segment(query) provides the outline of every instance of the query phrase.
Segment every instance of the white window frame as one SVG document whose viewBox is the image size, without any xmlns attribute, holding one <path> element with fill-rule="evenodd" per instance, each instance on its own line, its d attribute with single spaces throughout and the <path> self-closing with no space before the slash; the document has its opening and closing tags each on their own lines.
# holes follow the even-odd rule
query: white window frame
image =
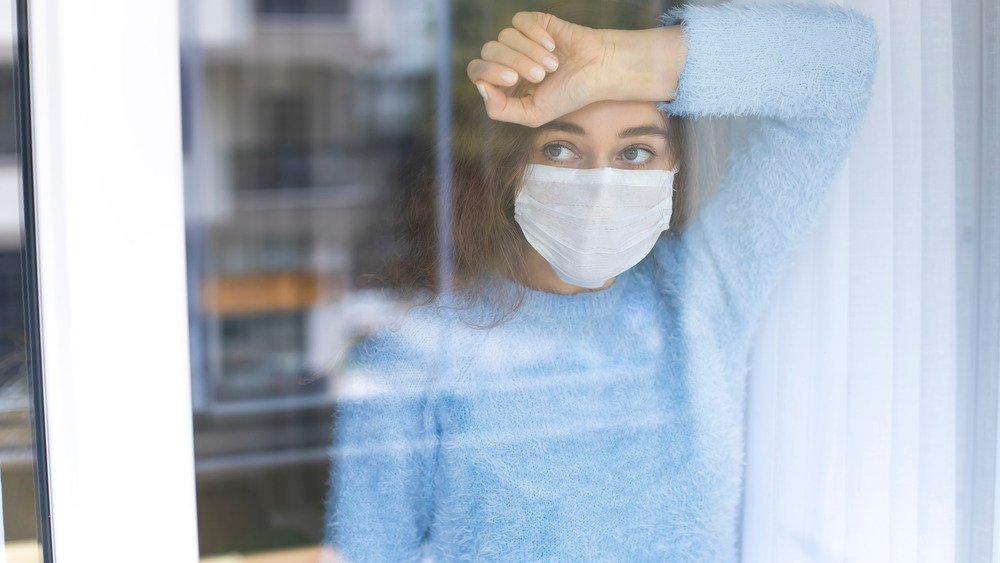
<svg viewBox="0 0 1000 563">
<path fill-rule="evenodd" d="M 54 560 L 59 561 L 185 562 L 198 560 L 186 294 L 179 68 L 178 6 L 176 0 L 30 0 L 28 13 L 41 329 Z"/>
</svg>

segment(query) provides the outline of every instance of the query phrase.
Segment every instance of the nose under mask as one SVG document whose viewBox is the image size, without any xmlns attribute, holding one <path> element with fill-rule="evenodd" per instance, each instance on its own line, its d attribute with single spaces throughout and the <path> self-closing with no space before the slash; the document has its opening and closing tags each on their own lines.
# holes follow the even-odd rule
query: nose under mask
<svg viewBox="0 0 1000 563">
<path fill-rule="evenodd" d="M 515 201 L 515 218 L 529 243 L 552 267 L 561 280 L 569 284 L 592 289 L 600 288 L 609 280 L 634 266 L 649 253 L 661 233 L 668 229 L 672 208 L 673 180 L 678 168 L 671 170 L 634 170 L 610 168 L 576 169 L 533 164 L 527 167 L 524 184 Z"/>
</svg>

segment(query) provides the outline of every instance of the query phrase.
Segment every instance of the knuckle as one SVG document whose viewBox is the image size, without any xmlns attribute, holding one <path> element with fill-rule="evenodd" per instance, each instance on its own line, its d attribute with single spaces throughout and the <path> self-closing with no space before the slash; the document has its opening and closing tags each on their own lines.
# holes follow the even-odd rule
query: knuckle
<svg viewBox="0 0 1000 563">
<path fill-rule="evenodd" d="M 521 35 L 518 31 L 512 28 L 503 28 L 498 35 L 499 41 L 506 43 L 510 43 L 516 40 L 518 35 Z"/>
<path fill-rule="evenodd" d="M 497 41 L 489 41 L 482 46 L 481 53 L 483 59 L 489 59 L 493 57 L 497 52 L 500 45 Z"/>
<path fill-rule="evenodd" d="M 531 27 L 535 20 L 536 12 L 525 11 L 521 11 L 514 14 L 512 21 L 515 27 Z"/>
</svg>

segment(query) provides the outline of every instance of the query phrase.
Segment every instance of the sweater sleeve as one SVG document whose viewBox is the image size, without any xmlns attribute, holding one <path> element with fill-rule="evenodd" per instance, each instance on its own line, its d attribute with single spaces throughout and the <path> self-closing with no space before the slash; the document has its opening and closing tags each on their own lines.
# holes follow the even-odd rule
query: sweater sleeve
<svg viewBox="0 0 1000 563">
<path fill-rule="evenodd" d="M 326 531 L 326 541 L 348 562 L 389 561 L 394 562 L 419 561 L 425 533 L 428 528 L 431 509 L 429 486 L 433 448 L 426 430 L 425 414 L 428 397 L 425 372 L 418 358 L 408 356 L 398 340 L 390 335 L 370 340 L 354 349 L 353 358 L 337 385 L 337 411 L 334 429 L 335 438 L 331 456 L 331 472 Z"/>
<path fill-rule="evenodd" d="M 768 293 L 792 258 L 794 250 L 815 223 L 829 187 L 843 163 L 864 116 L 871 93 L 878 51 L 876 31 L 868 17 L 842 7 L 795 4 L 730 4 L 714 7 L 682 6 L 663 17 L 664 25 L 681 24 L 689 53 L 673 100 L 660 106 L 669 113 L 684 116 L 754 116 L 747 140 L 731 148 L 718 192 L 680 238 L 679 245 L 690 276 L 687 286 L 722 287 L 721 301 L 739 319 L 753 319 L 766 302 Z"/>
</svg>

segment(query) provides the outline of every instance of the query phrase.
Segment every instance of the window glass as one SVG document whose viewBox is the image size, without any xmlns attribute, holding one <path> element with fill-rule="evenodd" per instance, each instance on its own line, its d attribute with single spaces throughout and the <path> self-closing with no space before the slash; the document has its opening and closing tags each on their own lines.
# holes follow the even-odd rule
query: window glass
<svg viewBox="0 0 1000 563">
<path fill-rule="evenodd" d="M 8 561 L 41 561 L 38 542 L 34 472 L 31 388 L 28 378 L 25 334 L 23 315 L 21 249 L 19 241 L 6 240 L 6 244 L 16 243 L 0 251 L 0 430 L 0 491 L 3 495 L 3 529 Z M 16 177 L 12 183 L 0 186 L 0 190 L 17 190 Z M 18 199 L 16 193 L 2 195 Z M 13 235 L 19 234 L 15 223 Z M 17 167 L 13 162 L 6 165 Z"/>
<path fill-rule="evenodd" d="M 333 382 L 347 348 L 394 305 L 386 290 L 364 276 L 377 273 L 395 248 L 393 223 L 402 197 L 412 185 L 414 145 L 427 144 L 433 129 L 434 7 L 431 1 L 256 0 L 252 2 L 201 2 L 182 0 L 182 78 L 197 484 L 201 554 L 207 558 L 276 551 L 284 557 L 298 549 L 316 549 L 322 540 L 334 407 Z"/>
<path fill-rule="evenodd" d="M 15 83 L 16 55 L 14 21 L 3 17 L 0 21 L 0 493 L 2 497 L 2 535 L 6 561 L 13 563 L 43 561 L 37 515 L 39 508 L 37 450 L 34 402 L 36 390 L 31 379 L 29 355 L 37 344 L 31 341 L 25 315 L 32 311 L 26 291 L 36 278 L 25 270 L 26 253 L 34 250 L 25 247 L 24 229 L 21 155 L 18 145 L 18 126 Z M 12 2 L 0 2 L 0 13 L 14 14 Z"/>
<path fill-rule="evenodd" d="M 856 545 L 875 545 L 860 558 L 880 559 L 881 538 L 903 538 L 895 523 L 916 513 L 904 499 L 952 506 L 959 493 L 993 502 L 993 479 L 967 488 L 972 469 L 967 441 L 973 420 L 956 414 L 978 388 L 995 390 L 996 370 L 955 374 L 973 340 L 954 331 L 954 296 L 971 312 L 987 300 L 961 287 L 993 270 L 980 265 L 980 227 L 955 225 L 956 216 L 971 217 L 988 182 L 960 177 L 982 165 L 927 158 L 927 154 L 987 155 L 961 95 L 993 92 L 964 65 L 940 87 L 903 46 L 951 41 L 950 28 L 910 28 L 916 13 L 854 9 L 825 2 L 751 4 L 715 1 L 515 0 L 181 0 L 181 50 L 191 347 L 200 547 L 206 561 L 313 559 L 332 546 L 364 559 L 467 558 L 642 560 L 722 560 L 814 550 L 841 559 Z M 530 40 L 509 30 L 514 12 L 545 8 L 586 26 L 638 30 L 664 25 L 654 35 L 563 33 L 557 45 L 543 86 L 533 87 L 523 64 L 513 85 L 480 58 L 522 65 L 503 48 Z M 509 98 L 556 107 L 590 93 L 591 82 L 546 98 L 542 90 L 594 60 L 620 61 L 620 53 L 636 55 L 625 64 L 590 72 L 607 97 L 563 114 L 519 112 Z M 953 552 L 955 536 L 923 514 L 910 530 L 936 549 Z M 976 440 L 976 475 L 996 470 L 992 429 Z M 933 55 L 985 54 L 976 34 L 956 33 L 958 48 Z M 664 63 L 642 53 L 663 51 L 668 71 L 647 82 L 628 80 Z M 975 247 L 955 274 L 955 237 Z M 897 92 L 926 88 L 922 102 L 900 106 Z M 957 380 L 959 398 L 926 409 L 928 395 L 953 397 Z M 992 402 L 974 415 L 997 426 Z M 995 206 L 983 209 L 985 229 L 995 224 Z M 995 328 L 995 306 L 981 321 Z M 956 456 L 964 476 L 948 472 Z"/>
</svg>

